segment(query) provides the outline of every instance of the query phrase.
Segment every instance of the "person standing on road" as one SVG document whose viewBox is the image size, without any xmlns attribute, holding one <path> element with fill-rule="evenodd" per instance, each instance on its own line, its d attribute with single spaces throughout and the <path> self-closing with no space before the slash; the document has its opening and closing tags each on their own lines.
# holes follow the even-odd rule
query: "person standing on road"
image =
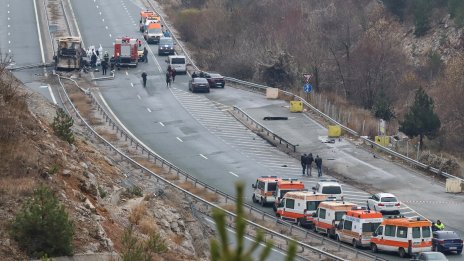
<svg viewBox="0 0 464 261">
<path fill-rule="evenodd" d="M 437 220 L 436 224 L 435 225 L 436 229 L 439 230 L 443 230 L 445 229 L 445 225 L 443 223 L 442 224 L 440 220 Z"/>
<path fill-rule="evenodd" d="M 306 153 L 302 155 L 300 160 L 301 162 L 302 170 L 302 174 L 305 175 L 307 164 L 307 155 Z"/>
<path fill-rule="evenodd" d="M 145 63 L 148 63 L 148 51 L 146 47 L 144 47 L 143 54 L 143 58 Z"/>
<path fill-rule="evenodd" d="M 171 83 L 172 75 L 170 71 L 167 71 L 166 74 L 166 86 L 169 87 L 170 87 Z"/>
<path fill-rule="evenodd" d="M 315 161 L 316 166 L 318 171 L 318 177 L 322 177 L 322 159 L 318 156 L 320 155 L 317 155 L 314 161 Z"/>
<path fill-rule="evenodd" d="M 307 167 L 307 174 L 308 176 L 312 176 L 312 164 L 314 160 L 312 153 L 309 153 L 306 159 L 307 159 L 306 163 Z"/>
<path fill-rule="evenodd" d="M 171 74 L 172 78 L 172 82 L 176 81 L 175 80 L 176 75 L 176 71 L 175 68 L 172 68 Z"/>
<path fill-rule="evenodd" d="M 106 60 L 103 60 L 101 63 L 102 71 L 102 75 L 106 75 L 107 71 L 108 65 Z"/>
<path fill-rule="evenodd" d="M 147 73 L 145 72 L 143 72 L 141 76 L 142 76 L 143 84 L 144 89 L 146 87 L 147 77 Z"/>
</svg>

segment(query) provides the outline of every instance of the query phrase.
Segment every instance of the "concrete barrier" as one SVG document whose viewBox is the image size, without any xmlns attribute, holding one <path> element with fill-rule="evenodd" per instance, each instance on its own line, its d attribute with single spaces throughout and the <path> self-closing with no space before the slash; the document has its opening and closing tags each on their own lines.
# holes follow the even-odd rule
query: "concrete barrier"
<svg viewBox="0 0 464 261">
<path fill-rule="evenodd" d="M 269 99 L 278 99 L 279 89 L 277 88 L 266 88 L 266 98 Z"/>
<path fill-rule="evenodd" d="M 463 191 L 463 185 L 461 180 L 453 178 L 447 178 L 446 181 L 446 192 L 449 193 L 459 193 Z"/>
</svg>

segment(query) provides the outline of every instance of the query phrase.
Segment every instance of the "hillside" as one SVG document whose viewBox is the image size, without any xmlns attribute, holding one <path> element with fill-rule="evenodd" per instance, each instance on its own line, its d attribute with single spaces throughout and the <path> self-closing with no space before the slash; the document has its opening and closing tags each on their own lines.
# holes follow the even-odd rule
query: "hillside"
<svg viewBox="0 0 464 261">
<path fill-rule="evenodd" d="M 75 123 L 72 129 L 75 135 L 75 143 L 71 145 L 56 136 L 50 126 L 56 114 L 56 108 L 40 96 L 25 89 L 17 80 L 4 70 L 0 71 L 0 157 L 2 161 L 0 165 L 0 256 L 2 260 L 25 260 L 29 258 L 12 238 L 9 232 L 10 224 L 27 199 L 32 196 L 34 190 L 42 185 L 51 189 L 64 207 L 75 225 L 75 234 L 73 239 L 74 255 L 85 254 L 90 255 L 101 253 L 109 260 L 124 252 L 128 245 L 123 242 L 124 234 L 130 226 L 134 226 L 134 236 L 140 240 L 154 233 L 159 235 L 159 241 L 167 246 L 166 250 L 155 254 L 155 260 L 205 260 L 208 254 L 208 230 L 200 224 L 190 210 L 191 206 L 179 195 L 144 175 L 130 165 L 114 158 L 115 155 L 107 151 L 105 146 L 84 130 L 80 124 Z M 74 94 L 73 98 L 78 105 L 80 101 L 88 105 L 82 97 Z M 106 135 L 115 141 L 114 136 L 108 131 Z"/>
<path fill-rule="evenodd" d="M 379 104 L 387 104 L 390 117 L 386 118 L 388 134 L 397 135 L 400 124 L 413 101 L 416 90 L 422 87 L 434 102 L 434 109 L 442 123 L 437 136 L 429 135 L 425 142 L 422 160 L 428 162 L 429 152 L 451 160 L 455 166 L 462 162 L 464 140 L 459 135 L 464 129 L 461 113 L 464 109 L 459 97 L 463 97 L 464 37 L 461 14 L 464 7 L 459 1 L 449 0 L 432 1 L 426 0 L 397 1 L 393 0 L 304 1 L 300 0 L 284 1 L 220 1 L 212 0 L 182 1 L 166 0 L 160 2 L 170 21 L 177 31 L 180 38 L 191 51 L 198 66 L 204 70 L 218 71 L 225 75 L 277 87 L 303 95 L 320 109 L 361 134 L 372 137 L 378 134 L 378 119 L 374 116 Z M 314 92 L 310 95 L 303 94 L 304 73 L 311 73 Z M 453 166 L 452 173 L 462 175 L 462 170 Z M 410 144 L 416 144 L 418 139 L 411 137 Z"/>
</svg>

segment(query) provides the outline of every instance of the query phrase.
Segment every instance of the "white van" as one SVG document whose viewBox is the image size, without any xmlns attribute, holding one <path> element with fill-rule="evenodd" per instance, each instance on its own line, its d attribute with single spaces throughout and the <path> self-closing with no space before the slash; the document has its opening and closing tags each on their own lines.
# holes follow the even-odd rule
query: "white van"
<svg viewBox="0 0 464 261">
<path fill-rule="evenodd" d="M 187 61 L 185 56 L 181 55 L 170 55 L 166 61 L 171 67 L 172 68 L 176 70 L 176 73 L 183 73 L 185 74 L 187 70 L 186 69 Z"/>
<path fill-rule="evenodd" d="M 332 200 L 343 201 L 344 197 L 343 191 L 341 186 L 336 179 L 322 179 L 316 184 L 316 186 L 311 188 L 317 193 L 325 194 L 328 195 L 328 200 Z"/>
</svg>

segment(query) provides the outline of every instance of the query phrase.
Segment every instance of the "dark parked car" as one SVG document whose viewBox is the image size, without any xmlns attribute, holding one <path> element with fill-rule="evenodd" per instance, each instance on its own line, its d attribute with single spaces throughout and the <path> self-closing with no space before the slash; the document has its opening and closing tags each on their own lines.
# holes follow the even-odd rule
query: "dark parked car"
<svg viewBox="0 0 464 261">
<path fill-rule="evenodd" d="M 218 73 L 212 73 L 204 72 L 204 78 L 206 78 L 209 83 L 211 88 L 224 88 L 225 86 L 225 81 L 223 76 Z"/>
<path fill-rule="evenodd" d="M 434 233 L 433 231 L 432 246 L 432 250 L 434 251 L 445 252 L 455 251 L 458 253 L 456 254 L 461 254 L 463 249 L 463 241 L 457 233 L 453 231 L 435 231 Z"/>
<path fill-rule="evenodd" d="M 193 92 L 201 91 L 210 93 L 210 87 L 208 82 L 205 78 L 201 78 L 197 77 L 189 80 L 189 90 Z"/>
<path fill-rule="evenodd" d="M 159 41 L 158 50 L 158 55 L 174 55 L 174 42 L 172 38 L 170 37 L 161 37 Z"/>
</svg>

